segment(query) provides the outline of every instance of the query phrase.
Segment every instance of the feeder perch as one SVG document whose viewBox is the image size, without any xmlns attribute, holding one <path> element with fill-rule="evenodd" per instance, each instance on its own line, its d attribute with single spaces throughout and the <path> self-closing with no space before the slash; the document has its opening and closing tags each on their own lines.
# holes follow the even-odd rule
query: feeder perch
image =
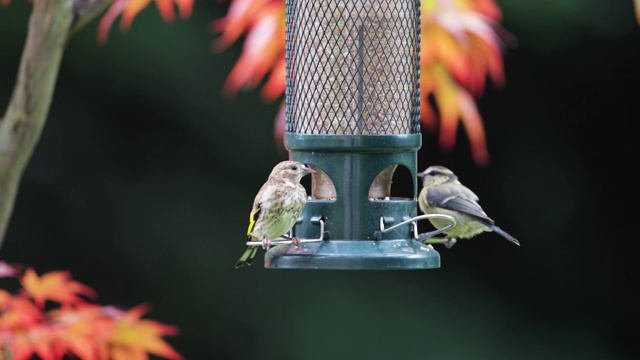
<svg viewBox="0 0 640 360">
<path fill-rule="evenodd" d="M 265 268 L 306 269 L 427 269 L 440 267 L 440 256 L 433 247 L 418 240 L 417 221 L 427 216 L 417 217 L 417 151 L 421 146 L 420 119 L 420 0 L 286 0 L 286 121 L 285 144 L 292 159 L 307 164 L 316 170 L 311 179 L 311 192 L 305 208 L 292 233 L 303 241 L 298 247 L 273 241 L 265 256 Z M 413 180 L 413 198 L 391 197 L 391 181 L 398 167 L 408 168 Z"/>
</svg>

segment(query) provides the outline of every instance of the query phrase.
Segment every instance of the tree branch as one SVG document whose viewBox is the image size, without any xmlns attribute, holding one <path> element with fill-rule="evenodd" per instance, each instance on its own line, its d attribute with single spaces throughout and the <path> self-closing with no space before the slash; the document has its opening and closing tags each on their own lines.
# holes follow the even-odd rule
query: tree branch
<svg viewBox="0 0 640 360">
<path fill-rule="evenodd" d="M 27 37 L 13 93 L 4 117 L 0 119 L 0 248 L 6 233 L 22 175 L 37 143 L 47 118 L 61 61 L 67 41 L 73 32 L 97 15 L 112 0 L 36 0 L 30 19 Z"/>
</svg>

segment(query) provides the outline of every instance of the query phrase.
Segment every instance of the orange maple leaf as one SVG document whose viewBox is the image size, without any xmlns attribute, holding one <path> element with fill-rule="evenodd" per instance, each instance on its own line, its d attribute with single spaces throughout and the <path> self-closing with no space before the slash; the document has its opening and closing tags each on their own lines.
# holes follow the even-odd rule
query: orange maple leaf
<svg viewBox="0 0 640 360">
<path fill-rule="evenodd" d="M 15 360 L 27 360 L 31 359 L 34 353 L 33 349 L 26 333 L 22 332 L 13 335 L 7 343 L 7 347 L 5 350 L 1 345 L 0 348 L 3 352 L 8 351 L 8 359 Z"/>
<path fill-rule="evenodd" d="M 140 319 L 148 310 L 148 306 L 144 305 L 140 305 L 128 311 L 121 317 L 116 320 L 114 334 L 109 340 L 110 358 L 116 360 L 147 359 L 146 352 L 157 356 L 172 360 L 179 360 L 183 357 L 175 351 L 171 346 L 161 338 L 164 336 L 177 334 L 177 328 L 151 320 Z"/>
<path fill-rule="evenodd" d="M 504 69 L 502 54 L 504 47 L 515 45 L 515 38 L 499 25 L 501 13 L 494 0 L 421 0 L 422 14 L 421 83 L 421 115 L 422 123 L 427 129 L 434 130 L 439 126 L 439 141 L 441 148 L 449 150 L 455 146 L 457 129 L 462 124 L 468 136 L 474 160 L 478 165 L 487 165 L 489 158 L 482 118 L 476 106 L 476 101 L 482 94 L 486 85 L 486 79 L 490 78 L 494 85 L 500 87 L 504 82 Z"/>
<path fill-rule="evenodd" d="M 13 297 L 5 291 L 0 288 L 0 331 L 10 331 L 17 328 L 19 329 L 34 326 L 44 321 L 44 316 L 40 310 L 30 301 L 23 298 Z"/>
<path fill-rule="evenodd" d="M 162 337 L 177 334 L 177 328 L 156 321 L 140 318 L 147 313 L 148 307 L 143 305 L 126 311 L 110 306 L 102 306 L 84 300 L 80 295 L 95 298 L 95 292 L 87 286 L 72 280 L 69 271 L 55 271 L 39 276 L 29 267 L 20 280 L 23 288 L 18 295 L 14 295 L 0 288 L 0 360 L 6 360 L 7 355 L 13 360 L 29 360 L 35 357 L 44 360 L 60 360 L 68 356 L 85 360 L 148 360 L 150 354 L 170 360 L 181 360 L 182 356 L 173 349 Z M 55 308 L 47 311 L 44 307 L 47 300 L 57 303 Z"/>
<path fill-rule="evenodd" d="M 49 314 L 56 331 L 55 331 L 60 344 L 62 344 L 62 352 L 73 354 L 84 360 L 96 360 L 108 358 L 107 342 L 114 332 L 114 319 L 110 317 L 105 307 L 93 304 L 87 304 L 85 303 L 50 311 Z"/>
<path fill-rule="evenodd" d="M 120 23 L 120 29 L 124 31 L 128 30 L 137 14 L 150 4 L 152 0 L 114 0 L 105 14 L 101 19 L 98 28 L 97 38 L 99 42 L 106 42 L 109 30 L 118 16 L 122 15 Z M 154 0 L 161 16 L 165 22 L 171 22 L 175 19 L 174 5 L 177 5 L 180 17 L 184 19 L 190 17 L 193 8 L 194 0 Z"/>
<path fill-rule="evenodd" d="M 71 280 L 71 274 L 66 271 L 55 271 L 47 273 L 40 278 L 32 268 L 28 268 L 22 278 L 21 283 L 27 295 L 31 297 L 38 306 L 42 308 L 47 300 L 55 301 L 63 305 L 76 304 L 85 302 L 79 295 L 83 295 L 91 298 L 95 298 L 96 294 L 94 290 L 84 284 Z"/>
</svg>

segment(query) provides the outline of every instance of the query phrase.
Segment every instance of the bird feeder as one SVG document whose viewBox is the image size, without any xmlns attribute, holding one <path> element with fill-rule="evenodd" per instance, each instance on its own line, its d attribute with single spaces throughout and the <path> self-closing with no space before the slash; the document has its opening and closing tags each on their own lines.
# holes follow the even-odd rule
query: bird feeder
<svg viewBox="0 0 640 360">
<path fill-rule="evenodd" d="M 308 269 L 424 269 L 440 267 L 440 256 L 433 247 L 417 240 L 417 151 L 421 147 L 420 118 L 420 0 L 286 0 L 286 120 L 285 143 L 292 159 L 310 165 L 316 172 L 311 177 L 311 189 L 306 206 L 292 233 L 302 241 L 299 246 L 281 245 L 270 248 L 265 255 L 265 268 Z M 400 166 L 408 169 L 413 180 L 413 198 L 391 197 L 392 176 Z"/>
</svg>

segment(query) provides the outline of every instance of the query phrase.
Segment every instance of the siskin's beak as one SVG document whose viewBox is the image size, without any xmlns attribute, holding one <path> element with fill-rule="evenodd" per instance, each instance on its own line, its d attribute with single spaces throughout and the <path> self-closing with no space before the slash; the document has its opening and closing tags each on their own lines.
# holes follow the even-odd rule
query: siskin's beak
<svg viewBox="0 0 640 360">
<path fill-rule="evenodd" d="M 419 173 L 417 173 L 417 177 L 418 177 L 422 178 L 426 176 L 427 175 L 423 172 Z"/>
<path fill-rule="evenodd" d="M 303 165 L 302 170 L 306 173 L 315 173 L 316 171 L 306 165 Z"/>
</svg>

